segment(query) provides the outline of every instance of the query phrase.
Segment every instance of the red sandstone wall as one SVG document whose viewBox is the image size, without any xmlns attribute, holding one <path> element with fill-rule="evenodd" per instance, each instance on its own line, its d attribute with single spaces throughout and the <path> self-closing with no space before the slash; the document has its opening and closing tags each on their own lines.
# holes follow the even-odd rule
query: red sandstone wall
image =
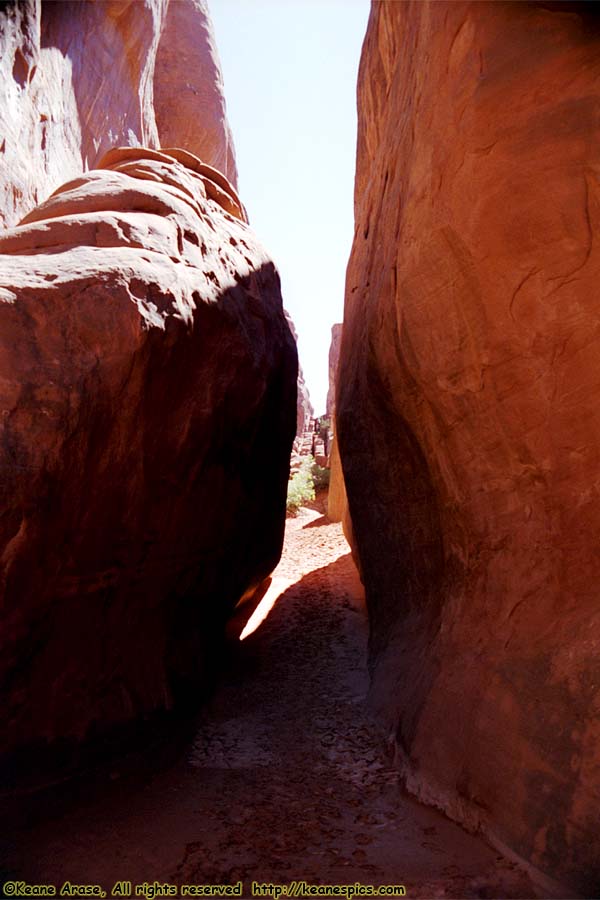
<svg viewBox="0 0 600 900">
<path fill-rule="evenodd" d="M 343 325 L 338 323 L 332 326 L 329 356 L 329 384 L 327 396 L 326 413 L 333 425 L 334 435 L 331 447 L 330 460 L 330 481 L 329 485 L 327 514 L 331 521 L 341 521 L 347 518 L 347 501 L 336 433 L 337 429 L 335 420 L 336 410 L 336 399 L 337 377 Z"/>
<path fill-rule="evenodd" d="M 600 131 L 600 27 L 594 5 L 458 2 L 375 3 L 372 9 L 359 75 L 359 138 L 356 189 L 356 236 L 349 265 L 338 396 L 338 434 L 355 538 L 370 609 L 374 701 L 388 726 L 410 789 L 463 822 L 481 828 L 555 878 L 590 892 L 600 883 L 600 630 L 598 533 L 600 529 L 600 257 L 595 235 L 600 219 L 599 161 Z"/>
<path fill-rule="evenodd" d="M 282 548 L 290 452 L 296 425 L 297 350 L 283 311 L 278 272 L 246 223 L 234 190 L 221 175 L 187 153 L 162 154 L 140 147 L 108 153 L 100 167 L 64 186 L 17 227 L 0 233 L 0 636 L 0 699 L 4 717 L 0 751 L 13 751 L 39 742 L 44 760 L 47 746 L 94 737 L 158 710 L 170 709 L 184 694 L 199 702 L 219 647 L 225 620 L 239 599 L 273 571 Z"/>
</svg>

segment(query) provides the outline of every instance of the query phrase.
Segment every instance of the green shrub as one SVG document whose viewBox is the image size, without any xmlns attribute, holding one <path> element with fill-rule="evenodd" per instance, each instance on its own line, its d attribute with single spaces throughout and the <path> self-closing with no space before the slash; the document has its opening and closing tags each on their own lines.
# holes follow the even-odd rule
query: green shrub
<svg viewBox="0 0 600 900">
<path fill-rule="evenodd" d="M 286 508 L 289 513 L 295 514 L 304 503 L 315 500 L 315 487 L 311 471 L 312 465 L 312 461 L 307 458 L 302 464 L 299 470 L 293 475 L 288 484 L 288 488 Z"/>
<path fill-rule="evenodd" d="M 330 478 L 330 469 L 320 466 L 314 461 L 311 466 L 311 473 L 314 485 L 315 491 L 321 491 L 329 486 Z"/>
<path fill-rule="evenodd" d="M 331 423 L 329 418 L 323 417 L 319 420 L 319 429 L 318 433 L 321 439 L 325 440 L 325 435 L 328 434 L 331 428 Z"/>
</svg>

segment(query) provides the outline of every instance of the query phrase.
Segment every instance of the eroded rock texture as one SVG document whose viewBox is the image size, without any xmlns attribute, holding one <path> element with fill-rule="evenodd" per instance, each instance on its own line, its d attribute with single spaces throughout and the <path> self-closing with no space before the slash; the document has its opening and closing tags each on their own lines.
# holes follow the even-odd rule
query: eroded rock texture
<svg viewBox="0 0 600 900">
<path fill-rule="evenodd" d="M 338 393 L 338 432 L 353 525 L 370 607 L 374 699 L 387 720 L 411 789 L 465 823 L 481 828 L 553 877 L 589 893 L 600 884 L 600 632 L 598 531 L 600 527 L 600 354 L 599 255 L 595 235 L 600 217 L 598 177 L 600 34 L 595 4 L 376 3 L 372 10 L 360 69 L 356 235 L 349 267 Z"/>
<path fill-rule="evenodd" d="M 80 738 L 157 709 L 169 708 L 181 692 L 202 686 L 208 652 L 235 601 L 273 570 L 282 546 L 290 449 L 295 432 L 297 359 L 295 345 L 283 314 L 278 273 L 247 225 L 237 195 L 222 175 L 189 154 L 127 148 L 109 153 L 100 167 L 66 184 L 15 228 L 0 235 L 0 404 L 3 425 L 0 447 L 0 576 L 1 596 L 3 751 L 40 739 Z"/>
<path fill-rule="evenodd" d="M 0 6 L 0 222 L 11 227 L 62 183 L 95 166 L 106 151 L 115 145 L 182 146 L 223 172 L 235 187 L 236 171 L 231 138 L 226 118 L 221 74 L 205 0 L 108 0 L 104 2 L 9 0 Z"/>
</svg>

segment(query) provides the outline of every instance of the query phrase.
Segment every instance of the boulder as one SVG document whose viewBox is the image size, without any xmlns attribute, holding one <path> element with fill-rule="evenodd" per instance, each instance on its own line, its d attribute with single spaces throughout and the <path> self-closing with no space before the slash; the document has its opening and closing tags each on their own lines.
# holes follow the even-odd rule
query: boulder
<svg viewBox="0 0 600 900">
<path fill-rule="evenodd" d="M 338 392 L 338 436 L 353 526 L 370 613 L 374 703 L 386 725 L 409 789 L 574 890 L 592 897 L 600 882 L 600 609 L 598 605 L 600 505 L 600 375 L 599 248 L 593 237 L 600 218 L 598 175 L 600 40 L 596 4 L 423 2 L 373 4 L 359 74 L 359 130 L 355 203 L 356 231 L 348 273 Z"/>
<path fill-rule="evenodd" d="M 278 561 L 282 545 L 290 451 L 295 432 L 297 359 L 295 344 L 284 315 L 277 270 L 249 228 L 234 189 L 221 174 L 186 152 L 126 148 L 110 152 L 97 168 L 68 182 L 16 227 L 0 234 L 0 495 L 1 693 L 4 724 L 0 749 L 6 753 L 39 742 L 82 741 L 201 693 L 226 619 L 238 600 L 269 574 Z"/>
</svg>

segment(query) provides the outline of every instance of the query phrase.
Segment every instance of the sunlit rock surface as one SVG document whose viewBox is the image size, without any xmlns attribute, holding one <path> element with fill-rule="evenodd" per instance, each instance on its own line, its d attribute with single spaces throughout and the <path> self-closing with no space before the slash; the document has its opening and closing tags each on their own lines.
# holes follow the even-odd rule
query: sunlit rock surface
<svg viewBox="0 0 600 900">
<path fill-rule="evenodd" d="M 159 41 L 153 78 L 154 82 L 153 94 L 156 123 L 160 142 L 163 147 L 180 146 L 189 150 L 224 173 L 235 187 L 237 180 L 237 174 L 232 136 L 226 118 L 224 89 L 217 49 L 208 6 L 205 0 L 168 0 L 162 33 Z"/>
<path fill-rule="evenodd" d="M 337 375 L 343 327 L 341 323 L 332 325 L 328 364 L 329 383 L 326 404 L 326 414 L 332 424 L 334 435 L 331 446 L 330 461 L 330 480 L 329 485 L 327 514 L 330 520 L 338 522 L 348 518 L 346 494 L 337 439 L 336 412 L 336 399 Z"/>
<path fill-rule="evenodd" d="M 331 327 L 331 338 L 328 359 L 328 391 L 326 401 L 326 416 L 333 420 L 335 416 L 336 399 L 335 398 L 337 382 L 337 373 L 339 362 L 343 324 L 337 323 Z"/>
<path fill-rule="evenodd" d="M 116 145 L 183 146 L 223 172 L 235 187 L 236 171 L 230 131 L 225 118 L 222 78 L 205 0 L 108 0 L 104 2 L 41 2 L 34 0 L 9 0 L 0 6 L 0 224 L 13 225 L 66 180 L 94 167 L 106 151 Z"/>
<path fill-rule="evenodd" d="M 297 350 L 283 313 L 278 273 L 248 226 L 236 193 L 222 175 L 188 153 L 127 148 L 109 152 L 100 167 L 66 184 L 15 228 L 0 235 L 0 483 L 1 503 L 0 536 L 2 751 L 40 740 L 81 739 L 156 710 L 170 708 L 181 694 L 203 689 L 208 657 L 235 602 L 275 567 L 282 545 L 289 457 L 296 421 Z"/>
<path fill-rule="evenodd" d="M 359 75 L 359 128 L 355 237 L 348 275 L 338 394 L 338 433 L 355 536 L 370 610 L 374 700 L 387 723 L 410 789 L 468 825 L 480 828 L 551 876 L 593 897 L 600 881 L 600 632 L 598 532 L 600 528 L 600 320 L 598 294 L 600 259 L 595 235 L 600 214 L 598 181 L 600 34 L 595 4 L 423 3 L 376 3 L 372 9 Z"/>
</svg>

